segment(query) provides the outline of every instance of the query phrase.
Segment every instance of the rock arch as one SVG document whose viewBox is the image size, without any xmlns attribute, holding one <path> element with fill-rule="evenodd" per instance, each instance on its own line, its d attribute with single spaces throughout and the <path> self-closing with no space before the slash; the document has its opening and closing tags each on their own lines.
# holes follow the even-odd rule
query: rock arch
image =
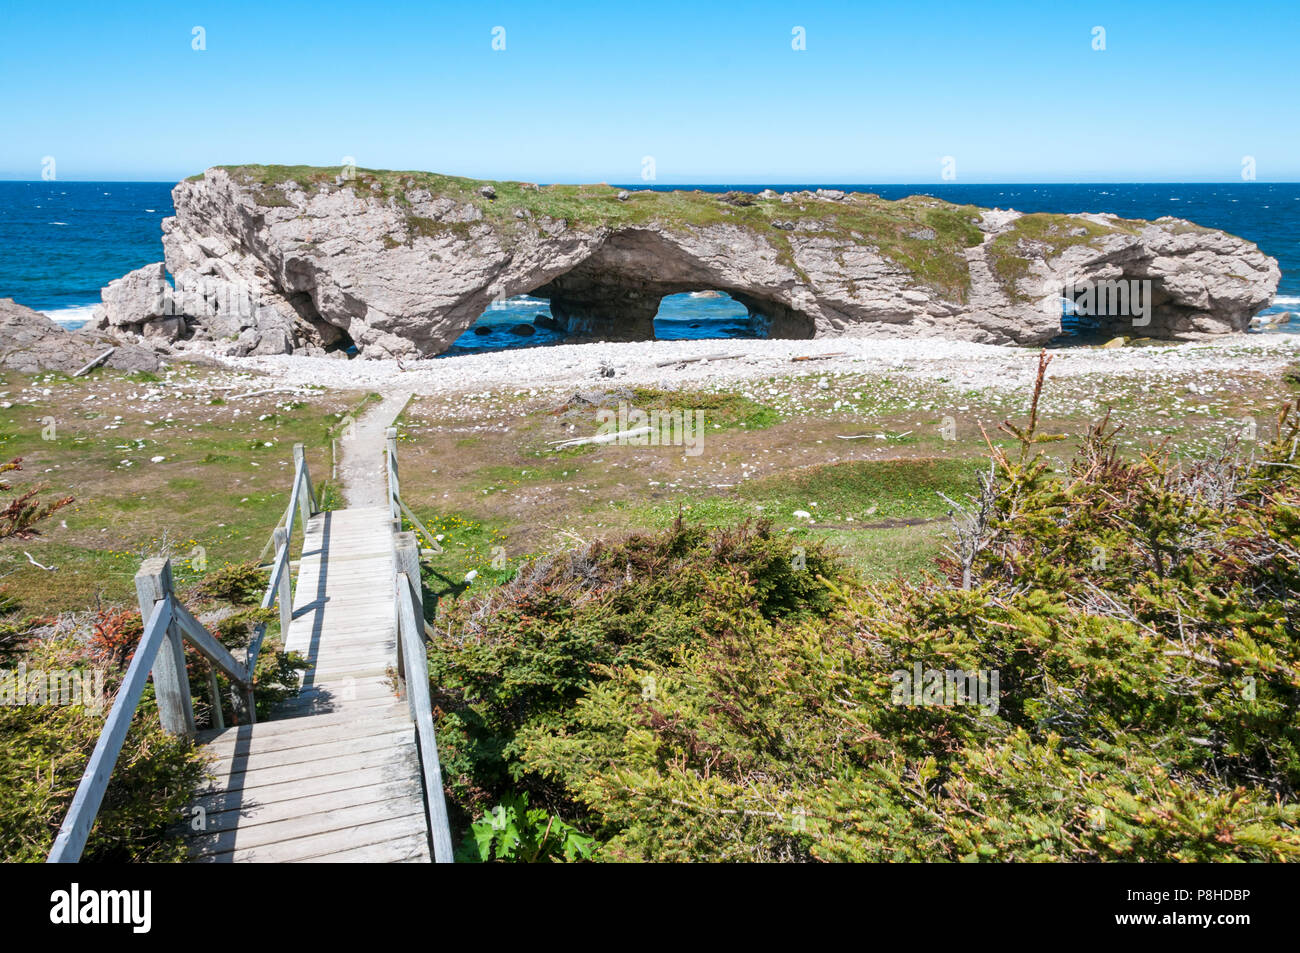
<svg viewBox="0 0 1300 953">
<path fill-rule="evenodd" d="M 174 188 L 175 216 L 163 222 L 165 264 L 180 290 L 195 282 L 252 292 L 257 307 L 233 317 L 156 308 L 159 264 L 132 273 L 105 288 L 97 324 L 129 331 L 163 348 L 195 338 L 232 353 L 326 353 L 351 340 L 363 357 L 426 357 L 443 352 L 497 299 L 528 293 L 550 299 L 555 320 L 576 335 L 617 340 L 650 340 L 659 303 L 667 295 L 698 290 L 723 290 L 761 318 L 770 337 L 857 336 L 941 336 L 998 344 L 1039 345 L 1060 334 L 1060 316 L 1043 309 L 1052 281 L 1082 276 L 1149 279 L 1157 289 L 1148 336 L 1178 337 L 1239 331 L 1271 300 L 1281 275 L 1276 261 L 1245 240 L 1173 218 L 1144 222 L 1097 214 L 1035 214 L 966 208 L 923 197 L 887 202 L 875 196 L 824 191 L 749 196 L 621 192 L 604 186 L 543 188 L 521 183 L 486 184 L 416 173 L 371 173 L 364 187 L 323 170 L 255 167 L 211 170 Z"/>
<path fill-rule="evenodd" d="M 724 292 L 746 307 L 751 317 L 761 319 L 769 336 L 781 338 L 811 338 L 815 332 L 815 319 L 781 300 L 790 288 L 778 286 L 766 294 L 737 273 L 737 264 L 723 255 L 704 258 L 690 252 L 659 230 L 627 230 L 614 233 L 574 267 L 526 293 L 550 299 L 553 318 L 570 334 L 604 340 L 652 340 L 655 336 L 653 323 L 663 297 L 682 293 L 713 290 Z"/>
</svg>

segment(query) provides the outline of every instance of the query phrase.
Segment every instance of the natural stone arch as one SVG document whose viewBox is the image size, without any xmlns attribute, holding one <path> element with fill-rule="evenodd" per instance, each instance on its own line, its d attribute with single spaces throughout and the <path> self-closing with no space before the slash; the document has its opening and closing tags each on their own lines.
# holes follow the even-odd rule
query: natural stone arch
<svg viewBox="0 0 1300 953">
<path fill-rule="evenodd" d="M 811 338 L 816 330 L 813 318 L 781 300 L 788 289 L 776 284 L 768 294 L 753 291 L 753 282 L 746 282 L 728 258 L 706 258 L 687 251 L 657 230 L 625 230 L 612 235 L 575 267 L 526 293 L 550 299 L 553 318 L 570 334 L 605 340 L 650 340 L 654 338 L 654 319 L 665 296 L 698 291 L 724 291 L 747 309 L 751 318 L 760 317 L 769 337 Z"/>
<path fill-rule="evenodd" d="M 1060 312 L 1043 311 L 1047 282 L 1071 275 L 1113 273 L 1151 281 L 1160 287 L 1147 336 L 1176 338 L 1239 331 L 1272 299 L 1281 275 L 1276 261 L 1243 239 L 1168 217 L 1147 223 L 1098 214 L 1033 214 L 959 207 L 924 197 L 888 202 L 871 195 L 805 191 L 744 197 L 698 193 L 629 193 L 602 186 L 542 188 L 525 183 L 484 183 L 427 174 L 367 171 L 345 183 L 335 170 L 288 167 L 214 168 L 172 190 L 176 215 L 163 222 L 165 267 L 181 288 L 186 273 L 256 291 L 257 308 L 235 328 L 205 310 L 158 313 L 152 297 L 133 293 L 160 265 L 134 272 L 105 289 L 95 324 L 177 347 L 188 339 L 205 341 L 231 355 L 291 352 L 319 356 L 352 340 L 361 356 L 413 358 L 442 353 L 496 298 L 528 293 L 550 298 L 556 318 L 581 335 L 648 340 L 659 302 L 665 295 L 703 289 L 724 291 L 764 318 L 770 336 L 943 336 L 996 344 L 1042 344 L 1060 334 Z"/>
</svg>

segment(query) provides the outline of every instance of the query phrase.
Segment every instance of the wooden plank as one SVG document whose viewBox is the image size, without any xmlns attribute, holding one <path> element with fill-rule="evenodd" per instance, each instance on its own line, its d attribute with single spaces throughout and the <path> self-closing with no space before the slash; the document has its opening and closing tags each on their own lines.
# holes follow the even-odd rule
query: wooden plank
<svg viewBox="0 0 1300 953">
<path fill-rule="evenodd" d="M 116 349 L 115 346 L 109 348 L 84 366 L 72 374 L 74 378 L 83 376 L 100 365 L 110 357 L 112 356 Z"/>
<path fill-rule="evenodd" d="M 344 703 L 362 703 L 368 706 L 390 703 L 398 697 L 387 673 L 381 676 L 372 674 L 344 675 L 335 681 L 309 678 L 305 680 L 298 696 L 277 706 L 276 717 L 283 719 L 313 717 L 332 713 L 325 710 L 318 710 L 323 705 L 336 705 Z"/>
<path fill-rule="evenodd" d="M 402 722 L 407 722 L 406 706 L 395 699 L 390 699 L 390 708 L 386 713 L 381 707 L 364 715 L 327 714 L 289 718 L 261 722 L 256 725 L 258 738 L 269 737 L 279 733 L 339 725 L 355 724 L 386 719 L 395 719 Z M 233 740 L 239 733 L 249 738 L 253 725 L 230 726 L 220 731 L 210 729 L 199 733 L 199 740 L 204 744 L 213 744 L 218 747 Z"/>
<path fill-rule="evenodd" d="M 310 777 L 312 795 L 380 784 L 407 783 L 413 777 L 411 761 L 404 758 L 362 768 L 353 768 L 329 774 L 315 774 Z M 296 800 L 304 796 L 304 778 L 275 782 L 201 794 L 193 800 L 193 805 L 209 812 L 227 811 L 247 800 L 265 804 Z"/>
<path fill-rule="evenodd" d="M 335 852 L 342 848 L 359 847 L 410 834 L 424 827 L 423 806 L 417 799 L 405 798 L 268 824 L 191 838 L 191 849 L 201 858 L 214 855 L 233 854 L 235 860 L 282 862 L 295 859 L 306 859 Z"/>
<path fill-rule="evenodd" d="M 314 857 L 307 861 L 293 861 L 296 862 L 329 863 L 409 863 L 416 862 L 427 863 L 430 859 L 427 834 L 422 830 L 417 833 L 375 844 L 347 849 Z"/>
<path fill-rule="evenodd" d="M 396 636 L 388 634 L 378 635 L 358 630 L 341 632 L 331 630 L 329 634 L 330 642 L 325 648 L 333 658 L 348 654 L 361 654 L 368 649 L 381 650 L 392 650 L 396 644 Z M 391 620 L 383 620 L 384 628 L 391 630 L 395 628 Z"/>
<path fill-rule="evenodd" d="M 161 602 L 150 618 L 121 685 L 70 806 L 54 842 L 48 861 L 58 863 L 71 863 L 79 860 L 91 830 L 109 780 L 156 656 L 172 623 L 171 601 Z"/>
<path fill-rule="evenodd" d="M 367 648 L 364 652 L 346 656 L 327 655 L 323 657 L 318 657 L 311 672 L 310 685 L 320 687 L 328 683 L 350 679 L 354 682 L 358 679 L 381 679 L 386 676 L 393 663 L 392 656 L 376 648 Z"/>
<path fill-rule="evenodd" d="M 279 824 L 289 821 L 383 802 L 418 801 L 422 798 L 422 789 L 417 778 L 404 778 L 370 785 L 323 791 L 302 787 L 298 797 L 268 802 L 249 794 L 239 803 L 228 796 L 225 809 L 205 811 L 203 833 L 212 834 L 236 829 L 245 830 L 261 825 Z"/>
<path fill-rule="evenodd" d="M 329 763 L 308 762 L 263 769 L 251 774 L 239 773 L 211 777 L 207 786 L 199 791 L 200 797 L 224 791 L 252 790 L 272 785 L 295 782 L 305 778 L 320 776 L 322 772 L 336 773 L 347 771 L 357 771 L 391 765 L 406 765 L 405 758 L 415 758 L 415 745 L 413 740 L 407 744 L 394 749 L 382 747 L 345 756 L 329 759 Z"/>
<path fill-rule="evenodd" d="M 296 731 L 279 732 L 272 734 L 254 733 L 251 727 L 248 734 L 233 735 L 229 732 L 224 733 L 227 737 L 207 744 L 207 750 L 220 757 L 229 757 L 242 748 L 264 754 L 273 751 L 286 750 L 373 736 L 391 734 L 396 731 L 407 730 L 414 728 L 408 720 L 392 717 L 380 720 L 363 720 L 357 723 L 345 722 L 321 726 L 309 726 Z"/>
<path fill-rule="evenodd" d="M 293 765 L 317 763 L 335 758 L 375 751 L 395 751 L 399 745 L 411 739 L 411 729 L 401 729 L 386 735 L 377 735 L 320 745 L 310 748 L 299 748 L 260 754 L 254 751 L 227 756 L 218 756 L 210 769 L 217 778 L 226 778 L 225 785 L 228 789 L 239 783 L 234 777 L 239 774 L 247 774 L 289 767 Z"/>
<path fill-rule="evenodd" d="M 278 714 L 284 718 L 303 717 L 315 717 L 321 715 L 377 709 L 391 704 L 395 697 L 390 691 L 382 697 L 363 697 L 347 698 L 345 692 L 335 692 L 327 687 L 317 692 L 305 693 L 290 706 L 280 708 Z"/>
</svg>

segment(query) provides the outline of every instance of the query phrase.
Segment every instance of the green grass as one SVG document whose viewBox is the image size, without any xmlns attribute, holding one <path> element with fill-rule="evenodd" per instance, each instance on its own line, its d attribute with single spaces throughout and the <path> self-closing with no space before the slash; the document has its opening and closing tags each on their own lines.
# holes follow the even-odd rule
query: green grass
<svg viewBox="0 0 1300 953">
<path fill-rule="evenodd" d="M 1136 234 L 1139 223 L 1115 218 L 1112 225 L 1104 226 L 1076 216 L 1050 213 L 1031 213 L 1018 218 L 1007 231 L 993 239 L 987 252 L 990 268 L 1013 300 L 1025 300 L 1029 297 L 1018 289 L 1018 282 L 1028 275 L 1028 261 L 1021 247 L 1022 242 L 1045 246 L 1044 258 L 1053 258 L 1078 245 L 1093 245 L 1102 239 L 1114 234 Z"/>
<path fill-rule="evenodd" d="M 938 496 L 941 492 L 960 502 L 976 488 L 977 459 L 911 458 L 879 461 L 847 461 L 788 470 L 746 482 L 729 495 L 681 494 L 665 501 L 618 506 L 626 511 L 630 521 L 654 528 L 666 528 L 680 511 L 694 522 L 720 526 L 750 518 L 764 517 L 798 527 L 821 522 L 842 523 L 869 523 L 937 518 L 946 514 L 950 507 Z M 809 517 L 795 516 L 796 512 L 809 513 Z"/>
<path fill-rule="evenodd" d="M 744 499 L 769 504 L 768 509 L 782 516 L 787 516 L 787 510 L 802 509 L 829 519 L 852 516 L 856 521 L 894 519 L 931 518 L 945 514 L 950 507 L 938 496 L 941 492 L 959 501 L 976 487 L 975 474 L 981 462 L 975 460 L 938 457 L 832 463 L 790 470 L 743 484 L 738 493 Z"/>
<path fill-rule="evenodd" d="M 901 575 L 914 580 L 931 570 L 947 528 L 948 504 L 939 497 L 940 492 L 960 502 L 976 488 L 975 474 L 983 462 L 975 459 L 923 458 L 876 461 L 852 461 L 793 469 L 745 483 L 732 494 L 683 493 L 657 502 L 613 505 L 627 527 L 666 528 L 679 516 L 693 524 L 724 527 L 749 519 L 770 518 L 779 529 L 835 546 L 868 579 L 881 581 Z"/>
<path fill-rule="evenodd" d="M 734 392 L 676 391 L 642 387 L 634 389 L 632 405 L 643 411 L 660 410 L 703 411 L 706 429 L 739 429 L 757 430 L 772 426 L 780 420 L 780 413 L 773 408 Z"/>
<path fill-rule="evenodd" d="M 83 389 L 104 390 L 105 381 L 61 381 L 41 375 L 39 386 L 52 391 L 35 406 L 14 405 L 0 412 L 0 451 L 6 459 L 23 456 L 23 471 L 13 475 L 15 490 L 37 483 L 47 486 L 42 498 L 76 497 L 34 540 L 8 541 L 0 549 L 0 573 L 5 573 L 4 588 L 34 612 L 82 609 L 99 596 L 111 604 L 134 601 L 132 578 L 146 555 L 172 554 L 178 583 L 184 586 L 198 577 L 189 564 L 191 554 L 202 551 L 209 566 L 255 558 L 287 504 L 294 442 L 306 444 L 311 472 L 317 480 L 328 474 L 330 428 L 338 418 L 316 403 L 279 406 L 231 420 L 227 411 L 211 422 L 206 401 L 189 399 L 169 405 L 176 415 L 172 421 L 158 419 L 158 408 L 142 412 L 134 401 L 100 399 L 92 411 L 82 400 Z M 57 420 L 57 439 L 44 440 L 42 420 L 49 415 Z M 3 384 L 16 391 L 32 377 L 6 373 Z M 22 551 L 59 572 L 45 572 L 29 564 Z M 127 385 L 155 383 L 111 371 Z"/>
<path fill-rule="evenodd" d="M 466 514 L 415 508 L 416 513 L 444 551 L 421 559 L 425 588 L 439 599 L 456 599 L 471 589 L 476 592 L 499 585 L 511 579 L 521 564 L 534 555 L 513 550 L 506 530 L 492 520 L 481 520 Z M 431 618 L 435 610 L 434 599 L 426 602 L 427 614 Z M 473 570 L 477 577 L 467 584 L 465 576 Z M 409 521 L 404 524 L 407 530 L 416 531 Z M 420 539 L 422 548 L 428 543 Z"/>
</svg>

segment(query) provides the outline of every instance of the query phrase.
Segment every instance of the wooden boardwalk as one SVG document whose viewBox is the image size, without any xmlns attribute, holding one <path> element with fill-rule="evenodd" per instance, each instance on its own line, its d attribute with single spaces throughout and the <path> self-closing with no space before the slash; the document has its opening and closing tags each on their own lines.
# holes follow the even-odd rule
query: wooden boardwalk
<svg viewBox="0 0 1300 953">
<path fill-rule="evenodd" d="M 214 759 L 211 784 L 194 803 L 203 813 L 203 830 L 190 838 L 195 860 L 212 862 L 344 861 L 429 862 L 429 834 L 414 723 L 407 702 L 396 697 L 392 671 L 396 663 L 397 630 L 392 523 L 388 507 L 368 506 L 317 514 L 308 520 L 285 648 L 311 660 L 300 697 L 282 705 L 268 721 L 200 735 Z"/>
</svg>

